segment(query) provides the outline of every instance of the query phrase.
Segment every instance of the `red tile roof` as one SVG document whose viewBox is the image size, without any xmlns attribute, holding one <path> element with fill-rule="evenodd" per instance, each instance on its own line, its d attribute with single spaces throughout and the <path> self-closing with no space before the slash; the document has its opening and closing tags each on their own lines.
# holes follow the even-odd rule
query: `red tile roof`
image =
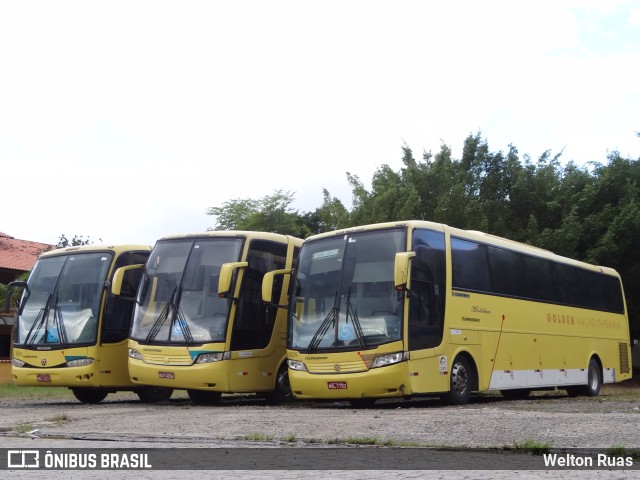
<svg viewBox="0 0 640 480">
<path fill-rule="evenodd" d="M 26 271 L 31 270 L 40 254 L 45 251 L 55 248 L 54 246 L 42 243 L 16 239 L 4 233 L 0 232 L 0 268 L 22 271 Z"/>
</svg>

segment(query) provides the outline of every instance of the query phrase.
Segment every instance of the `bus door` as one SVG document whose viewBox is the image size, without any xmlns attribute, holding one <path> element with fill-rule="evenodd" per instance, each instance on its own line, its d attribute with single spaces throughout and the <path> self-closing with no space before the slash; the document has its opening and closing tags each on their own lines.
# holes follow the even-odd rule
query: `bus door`
<svg viewBox="0 0 640 480">
<path fill-rule="evenodd" d="M 407 326 L 407 345 L 410 352 L 409 369 L 412 392 L 446 391 L 448 387 L 448 363 L 452 360 L 443 355 L 437 355 L 435 350 L 441 345 L 443 337 L 446 282 L 445 267 L 445 245 L 443 233 L 424 229 L 414 229 L 412 239 L 412 249 L 415 255 L 411 260 L 410 284 L 408 293 Z"/>
<path fill-rule="evenodd" d="M 241 279 L 240 293 L 236 299 L 230 337 L 229 389 L 236 392 L 266 390 L 272 389 L 279 365 L 285 354 L 285 313 L 278 314 L 278 306 L 269 306 L 262 302 L 261 292 L 263 276 L 269 271 L 286 268 L 287 244 L 264 240 L 255 239 L 250 242 L 247 257 L 247 266 L 244 270 Z M 276 276 L 274 283 L 274 298 L 281 298 L 283 281 L 283 276 Z"/>
<path fill-rule="evenodd" d="M 133 310 L 137 290 L 143 270 L 139 268 L 126 271 L 123 280 L 120 295 L 113 295 L 107 292 L 100 331 L 101 382 L 106 385 L 125 385 L 129 383 L 127 347 L 127 341 L 131 324 Z M 112 275 L 119 268 L 134 265 L 144 266 L 150 252 L 127 252 L 119 256 L 116 260 Z"/>
</svg>

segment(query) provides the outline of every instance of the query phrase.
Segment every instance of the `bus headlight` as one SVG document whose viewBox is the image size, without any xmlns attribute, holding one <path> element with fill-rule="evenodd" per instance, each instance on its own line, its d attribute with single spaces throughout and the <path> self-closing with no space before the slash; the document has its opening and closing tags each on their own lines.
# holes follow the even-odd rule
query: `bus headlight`
<svg viewBox="0 0 640 480">
<path fill-rule="evenodd" d="M 293 370 L 299 371 L 306 372 L 308 371 L 304 363 L 300 361 L 296 360 L 288 360 L 288 367 Z"/>
<path fill-rule="evenodd" d="M 201 364 L 212 363 L 220 361 L 224 359 L 224 352 L 218 352 L 216 353 L 208 353 L 200 354 L 197 358 L 195 362 L 197 364 Z"/>
<path fill-rule="evenodd" d="M 401 362 L 406 358 L 404 352 L 396 352 L 398 353 L 387 354 L 379 356 L 375 359 L 371 367 L 371 368 L 375 368 L 382 367 L 394 364 Z"/>
<path fill-rule="evenodd" d="M 93 358 L 87 358 L 89 357 L 85 358 L 71 360 L 67 362 L 66 363 L 67 367 L 77 367 L 86 366 L 92 364 L 94 360 Z"/>
<path fill-rule="evenodd" d="M 129 348 L 128 353 L 129 357 L 133 358 L 134 359 L 143 360 L 143 358 L 141 354 L 135 349 Z"/>
<path fill-rule="evenodd" d="M 17 367 L 21 367 L 25 366 L 26 363 L 23 361 L 16 359 L 12 359 L 12 366 Z"/>
</svg>

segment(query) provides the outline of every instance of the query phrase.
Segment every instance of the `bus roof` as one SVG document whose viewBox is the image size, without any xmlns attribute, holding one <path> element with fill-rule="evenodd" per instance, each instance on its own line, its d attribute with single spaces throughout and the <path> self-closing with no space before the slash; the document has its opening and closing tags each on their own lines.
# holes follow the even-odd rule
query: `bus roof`
<svg viewBox="0 0 640 480">
<path fill-rule="evenodd" d="M 208 231 L 196 233 L 170 235 L 160 238 L 158 241 L 177 239 L 212 237 L 247 237 L 266 240 L 286 242 L 291 241 L 295 244 L 302 245 L 302 239 L 288 235 L 268 232 L 233 230 L 217 230 L 215 231 Z"/>
<path fill-rule="evenodd" d="M 381 223 L 358 226 L 319 234 L 308 237 L 305 241 L 311 241 L 323 238 L 332 237 L 361 231 L 396 228 L 424 228 L 448 233 L 453 236 L 499 247 L 575 266 L 619 277 L 618 273 L 613 268 L 599 266 L 558 255 L 548 250 L 494 235 L 474 230 L 465 230 L 434 222 L 414 220 Z"/>
<path fill-rule="evenodd" d="M 76 253 L 86 253 L 102 251 L 111 251 L 117 254 L 130 251 L 151 251 L 151 246 L 140 244 L 120 244 L 116 245 L 100 244 L 97 245 L 93 244 L 92 245 L 74 246 L 60 248 L 42 253 L 39 258 Z"/>
</svg>

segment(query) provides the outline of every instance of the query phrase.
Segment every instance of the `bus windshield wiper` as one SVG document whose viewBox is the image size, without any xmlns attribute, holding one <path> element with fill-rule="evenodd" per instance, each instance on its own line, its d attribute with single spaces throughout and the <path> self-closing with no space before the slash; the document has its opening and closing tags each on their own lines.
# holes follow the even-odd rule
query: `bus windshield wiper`
<svg viewBox="0 0 640 480">
<path fill-rule="evenodd" d="M 364 340 L 364 336 L 358 316 L 354 306 L 350 301 L 347 301 L 347 310 L 346 319 L 345 323 L 348 323 L 349 316 L 351 315 L 352 322 L 354 327 L 355 334 L 359 343 L 361 347 L 366 347 L 366 343 Z"/>
<path fill-rule="evenodd" d="M 190 329 L 182 311 L 180 310 L 179 306 L 182 292 L 182 288 L 179 288 L 176 297 L 176 301 L 174 302 L 174 306 L 176 313 L 174 322 L 171 324 L 177 323 L 184 339 L 188 343 L 193 343 L 193 338 Z M 170 336 L 171 339 L 171 333 Z"/>
<path fill-rule="evenodd" d="M 176 285 L 168 301 L 160 313 L 158 317 L 152 326 L 146 338 L 146 342 L 150 342 L 154 340 L 157 335 L 169 316 L 172 308 L 175 308 L 174 301 L 178 288 Z"/>
<path fill-rule="evenodd" d="M 52 292 L 48 296 L 44 306 L 40 310 L 28 332 L 25 338 L 25 344 L 31 344 L 35 343 L 35 338 L 31 338 L 31 342 L 29 342 L 31 335 L 35 332 L 39 331 L 43 324 L 46 318 L 52 296 Z"/>
<path fill-rule="evenodd" d="M 67 345 L 67 336 L 62 314 L 62 309 L 58 305 L 58 295 L 56 291 L 56 299 L 54 309 L 54 323 L 57 327 L 58 333 L 58 341 L 62 346 Z"/>
<path fill-rule="evenodd" d="M 316 350 L 322 340 L 327 332 L 329 328 L 333 323 L 337 316 L 338 309 L 334 306 L 329 312 L 316 332 L 311 340 L 307 349 L 307 353 Z"/>
</svg>

